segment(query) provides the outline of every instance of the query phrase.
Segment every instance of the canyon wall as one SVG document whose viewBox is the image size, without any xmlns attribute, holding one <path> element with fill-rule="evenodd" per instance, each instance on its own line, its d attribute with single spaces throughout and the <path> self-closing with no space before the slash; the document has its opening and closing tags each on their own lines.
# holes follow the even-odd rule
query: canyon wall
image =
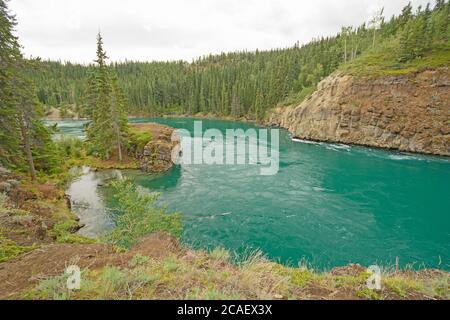
<svg viewBox="0 0 450 320">
<path fill-rule="evenodd" d="M 265 124 L 287 128 L 296 138 L 313 140 L 345 143 L 395 149 L 402 151 L 450 156 L 450 68 L 444 67 L 438 69 L 403 75 L 377 76 L 353 76 L 336 72 L 319 83 L 317 91 L 306 100 L 296 106 L 277 108 L 270 113 Z"/>
</svg>

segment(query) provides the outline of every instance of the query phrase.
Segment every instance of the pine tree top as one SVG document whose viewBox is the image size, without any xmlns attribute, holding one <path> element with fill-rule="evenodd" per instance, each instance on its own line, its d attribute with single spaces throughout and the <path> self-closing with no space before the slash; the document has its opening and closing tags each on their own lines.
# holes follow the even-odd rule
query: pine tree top
<svg viewBox="0 0 450 320">
<path fill-rule="evenodd" d="M 98 63 L 98 65 L 101 67 L 105 66 L 106 64 L 105 62 L 108 58 L 104 49 L 103 48 L 103 39 L 100 32 L 99 32 L 97 36 L 97 59 L 94 61 Z"/>
</svg>

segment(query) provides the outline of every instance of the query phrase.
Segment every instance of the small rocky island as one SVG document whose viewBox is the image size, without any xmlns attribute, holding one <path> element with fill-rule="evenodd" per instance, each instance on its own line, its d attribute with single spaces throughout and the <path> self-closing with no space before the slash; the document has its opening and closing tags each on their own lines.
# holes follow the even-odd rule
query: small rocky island
<svg viewBox="0 0 450 320">
<path fill-rule="evenodd" d="M 139 168 L 144 171 L 150 173 L 161 173 L 170 169 L 173 165 L 171 157 L 172 151 L 180 141 L 175 135 L 173 140 L 174 128 L 155 123 L 137 123 L 130 126 L 133 135 L 140 137 L 131 148 L 129 154 L 136 158 L 139 164 Z M 150 140 L 145 141 L 146 136 Z"/>
</svg>

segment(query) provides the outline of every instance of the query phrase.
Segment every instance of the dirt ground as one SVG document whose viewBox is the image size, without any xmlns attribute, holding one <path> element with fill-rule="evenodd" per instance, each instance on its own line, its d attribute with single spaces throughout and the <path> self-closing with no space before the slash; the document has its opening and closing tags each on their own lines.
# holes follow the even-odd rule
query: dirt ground
<svg viewBox="0 0 450 320">
<path fill-rule="evenodd" d="M 143 239 L 129 251 L 122 253 L 118 253 L 111 244 L 54 244 L 43 247 L 22 255 L 17 259 L 0 264 L 0 299 L 6 299 L 28 288 L 32 288 L 41 280 L 57 275 L 62 274 L 67 266 L 75 264 L 82 269 L 88 268 L 93 269 L 105 266 L 110 266 L 125 267 L 132 258 L 137 254 L 155 259 L 160 259 L 172 252 L 182 253 L 178 244 L 174 239 L 169 236 L 162 234 L 154 234 Z"/>
</svg>

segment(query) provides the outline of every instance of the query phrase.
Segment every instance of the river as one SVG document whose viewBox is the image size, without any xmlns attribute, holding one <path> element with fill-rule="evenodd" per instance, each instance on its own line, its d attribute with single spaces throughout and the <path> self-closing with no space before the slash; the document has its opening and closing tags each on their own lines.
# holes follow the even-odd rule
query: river
<svg viewBox="0 0 450 320">
<path fill-rule="evenodd" d="M 280 132 L 280 170 L 275 176 L 264 176 L 257 174 L 258 166 L 180 165 L 162 175 L 149 175 L 134 171 L 121 172 L 133 179 L 135 183 L 149 191 L 161 193 L 160 202 L 165 204 L 169 211 L 182 211 L 184 219 L 183 241 L 195 247 L 212 248 L 220 246 L 239 253 L 259 249 L 270 258 L 284 263 L 295 264 L 303 260 L 317 268 L 328 268 L 349 263 L 392 265 L 398 256 L 401 266 L 450 268 L 450 160 L 445 158 L 411 154 L 347 145 L 293 141 L 287 131 Z M 75 181 L 69 189 L 75 197 L 82 197 L 77 190 L 83 190 L 92 197 L 96 215 L 84 213 L 88 225 L 85 234 L 94 235 L 110 229 L 114 223 L 114 208 L 97 211 L 103 207 L 111 207 L 111 195 L 98 186 L 98 173 L 87 171 L 83 183 Z M 194 119 L 157 118 L 153 119 L 132 119 L 133 123 L 153 121 L 192 131 Z M 203 129 L 216 128 L 223 132 L 228 128 L 251 128 L 251 124 L 214 120 L 203 120 Z M 82 121 L 59 121 L 59 127 L 63 134 L 84 137 Z"/>
</svg>

